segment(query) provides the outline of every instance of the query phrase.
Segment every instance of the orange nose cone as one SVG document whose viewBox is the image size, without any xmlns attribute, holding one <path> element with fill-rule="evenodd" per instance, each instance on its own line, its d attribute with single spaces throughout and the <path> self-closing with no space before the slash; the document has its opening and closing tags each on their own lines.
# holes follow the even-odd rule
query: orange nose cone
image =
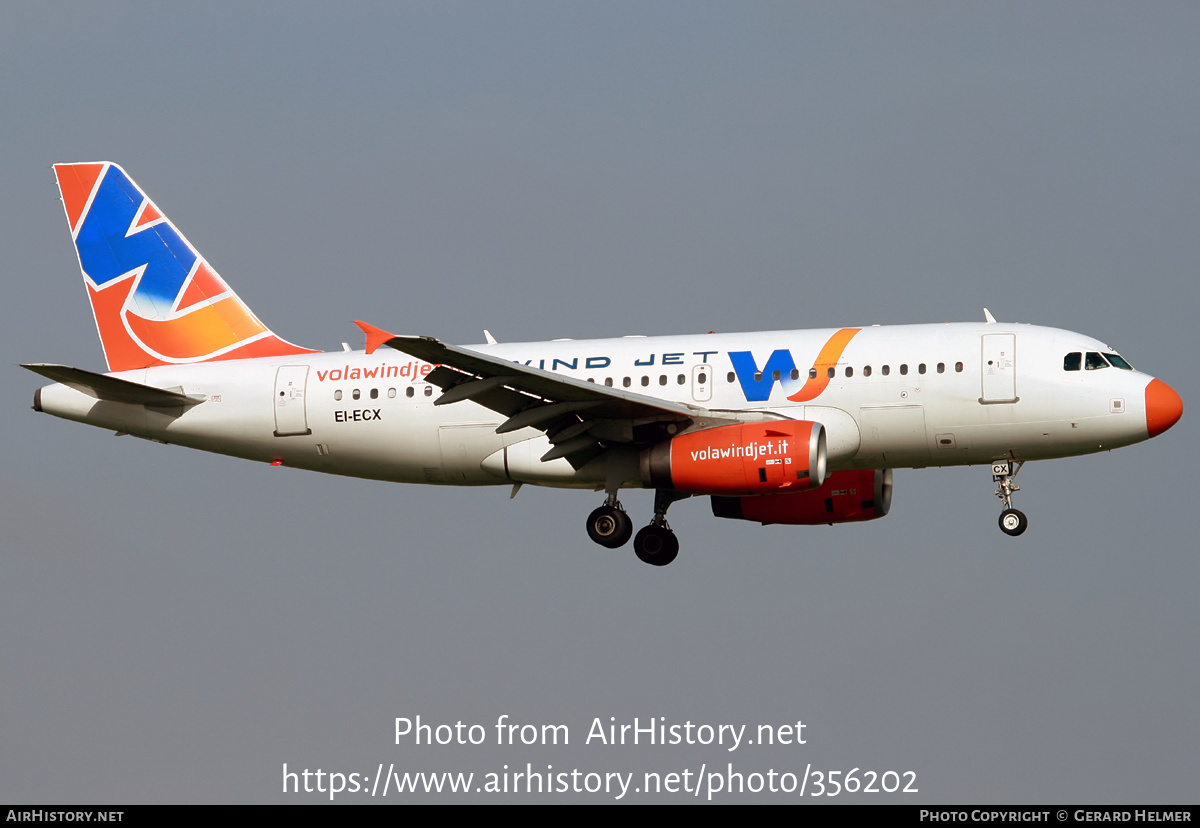
<svg viewBox="0 0 1200 828">
<path fill-rule="evenodd" d="M 1152 379 L 1146 388 L 1145 394 L 1147 426 L 1149 437 L 1153 437 L 1165 431 L 1175 424 L 1181 418 L 1183 411 L 1183 402 L 1179 395 L 1167 384 L 1157 379 Z"/>
</svg>

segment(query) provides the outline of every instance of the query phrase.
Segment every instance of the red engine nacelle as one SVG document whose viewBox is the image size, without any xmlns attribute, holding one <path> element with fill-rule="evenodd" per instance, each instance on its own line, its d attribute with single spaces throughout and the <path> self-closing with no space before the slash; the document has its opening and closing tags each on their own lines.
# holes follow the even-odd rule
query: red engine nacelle
<svg viewBox="0 0 1200 828">
<path fill-rule="evenodd" d="M 714 516 L 755 521 L 766 524 L 814 525 L 871 520 L 885 516 L 890 508 L 892 489 L 892 470 L 855 470 L 835 472 L 816 490 L 751 497 L 711 497 Z"/>
<path fill-rule="evenodd" d="M 731 495 L 764 494 L 815 489 L 824 482 L 826 465 L 826 440 L 823 425 L 808 421 L 780 420 L 715 427 L 681 435 L 645 450 L 641 456 L 642 480 L 651 486 L 696 494 Z"/>
</svg>

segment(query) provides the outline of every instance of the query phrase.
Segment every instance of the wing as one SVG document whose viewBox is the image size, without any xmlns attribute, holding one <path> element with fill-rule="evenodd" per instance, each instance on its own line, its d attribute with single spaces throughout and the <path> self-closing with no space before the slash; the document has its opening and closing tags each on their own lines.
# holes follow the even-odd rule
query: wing
<svg viewBox="0 0 1200 828">
<path fill-rule="evenodd" d="M 530 427 L 545 431 L 553 447 L 540 459 L 547 461 L 564 457 L 577 469 L 613 445 L 650 446 L 692 426 L 702 416 L 706 426 L 737 422 L 743 419 L 732 412 L 715 413 L 700 407 L 665 400 L 576 379 L 441 342 L 431 337 L 396 336 L 359 321 L 355 323 L 367 333 L 367 353 L 385 345 L 437 366 L 425 379 L 444 390 L 434 405 L 444 405 L 469 400 L 508 418 L 495 429 L 499 434 Z"/>
</svg>

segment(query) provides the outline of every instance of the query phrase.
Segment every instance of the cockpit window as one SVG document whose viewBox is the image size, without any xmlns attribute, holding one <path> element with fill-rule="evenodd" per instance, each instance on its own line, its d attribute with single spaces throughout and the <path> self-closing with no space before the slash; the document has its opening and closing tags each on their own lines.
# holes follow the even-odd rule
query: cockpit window
<svg viewBox="0 0 1200 828">
<path fill-rule="evenodd" d="M 1086 356 L 1085 365 L 1085 370 L 1095 370 L 1109 367 L 1109 365 L 1102 355 L 1096 352 L 1087 352 Z"/>
<path fill-rule="evenodd" d="M 1104 355 L 1113 366 L 1123 370 L 1133 370 L 1133 367 L 1123 358 L 1119 355 L 1114 353 L 1105 353 Z"/>
<path fill-rule="evenodd" d="M 1063 368 L 1066 371 L 1077 371 L 1081 370 L 1082 358 L 1081 352 L 1074 352 L 1066 355 L 1064 359 Z"/>
</svg>

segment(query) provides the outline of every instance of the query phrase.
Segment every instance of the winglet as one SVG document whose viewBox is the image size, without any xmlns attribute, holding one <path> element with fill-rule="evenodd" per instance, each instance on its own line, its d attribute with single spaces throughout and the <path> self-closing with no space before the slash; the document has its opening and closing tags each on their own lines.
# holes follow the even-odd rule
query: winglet
<svg viewBox="0 0 1200 828">
<path fill-rule="evenodd" d="M 376 349 L 395 337 L 395 335 L 382 329 L 378 328 L 360 320 L 356 320 L 355 324 L 365 333 L 366 337 L 365 350 L 367 354 L 373 354 Z"/>
</svg>

